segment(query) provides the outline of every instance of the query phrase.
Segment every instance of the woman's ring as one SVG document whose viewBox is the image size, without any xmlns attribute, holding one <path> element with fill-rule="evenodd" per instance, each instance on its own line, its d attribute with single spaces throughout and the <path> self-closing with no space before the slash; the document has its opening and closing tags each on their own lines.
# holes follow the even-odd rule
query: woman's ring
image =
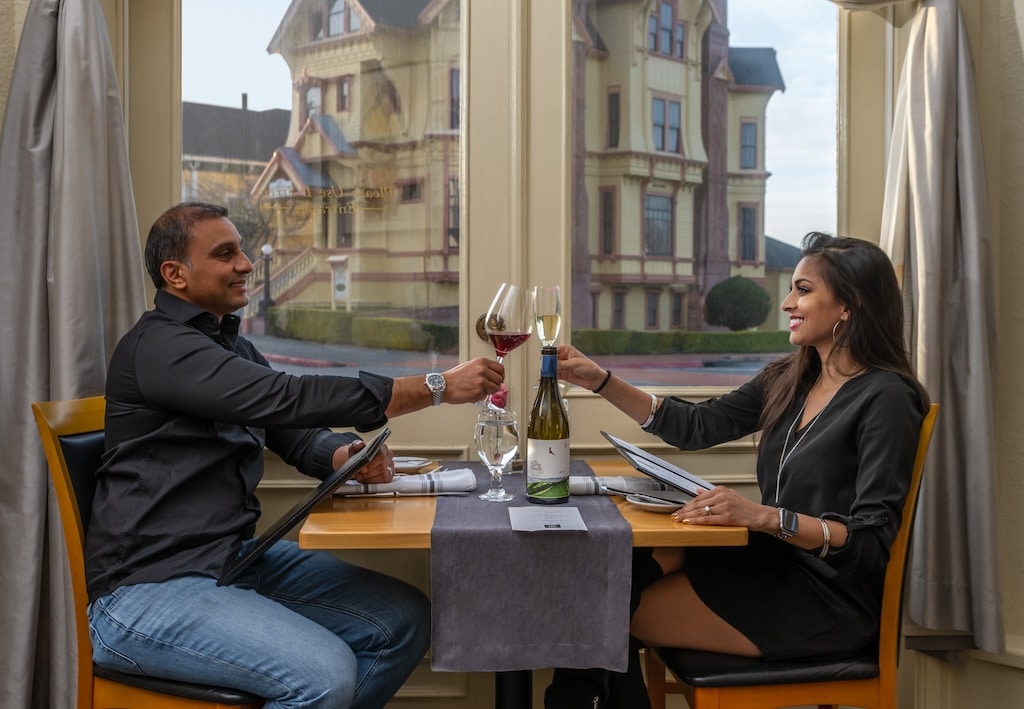
<svg viewBox="0 0 1024 709">
<path fill-rule="evenodd" d="M 710 505 L 705 505 L 704 510 L 706 516 L 710 516 L 712 514 Z"/>
<path fill-rule="evenodd" d="M 389 465 L 386 469 L 387 474 L 389 475 L 393 475 L 393 468 L 390 466 Z"/>
</svg>

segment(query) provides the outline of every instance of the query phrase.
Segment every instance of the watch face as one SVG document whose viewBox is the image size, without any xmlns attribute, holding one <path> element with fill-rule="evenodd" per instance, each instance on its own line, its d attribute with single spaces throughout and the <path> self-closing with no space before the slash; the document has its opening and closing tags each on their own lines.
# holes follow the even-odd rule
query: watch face
<svg viewBox="0 0 1024 709">
<path fill-rule="evenodd" d="M 432 389 L 444 387 L 445 381 L 442 375 L 434 373 L 429 375 L 428 375 L 426 380 L 428 387 Z"/>
</svg>

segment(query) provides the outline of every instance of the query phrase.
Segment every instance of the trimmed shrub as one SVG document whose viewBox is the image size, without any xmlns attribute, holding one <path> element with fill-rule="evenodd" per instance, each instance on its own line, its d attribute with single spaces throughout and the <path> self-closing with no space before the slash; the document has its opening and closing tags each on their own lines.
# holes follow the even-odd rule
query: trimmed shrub
<svg viewBox="0 0 1024 709">
<path fill-rule="evenodd" d="M 752 280 L 743 276 L 737 275 L 720 282 L 711 288 L 706 297 L 704 307 L 705 321 L 711 325 L 727 327 L 730 331 L 740 331 L 759 326 L 765 322 L 771 309 L 771 297 L 767 292 Z"/>
</svg>

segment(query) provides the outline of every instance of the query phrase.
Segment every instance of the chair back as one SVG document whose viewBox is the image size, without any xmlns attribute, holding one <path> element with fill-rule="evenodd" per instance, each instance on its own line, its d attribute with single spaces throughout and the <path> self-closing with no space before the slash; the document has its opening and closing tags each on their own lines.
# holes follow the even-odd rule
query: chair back
<svg viewBox="0 0 1024 709">
<path fill-rule="evenodd" d="M 96 474 L 104 448 L 104 426 L 105 398 L 98 396 L 68 401 L 32 403 L 32 409 L 42 442 L 51 479 L 60 511 L 61 524 L 67 552 L 73 597 L 77 658 L 77 707 L 87 709 L 92 706 L 92 649 L 88 635 L 87 596 L 84 563 L 84 543 L 96 481 Z"/>
<path fill-rule="evenodd" d="M 900 527 L 890 549 L 890 557 L 885 573 L 881 615 L 878 662 L 881 674 L 891 669 L 894 676 L 899 656 L 903 594 L 906 568 L 909 555 L 909 542 L 913 527 L 927 453 L 934 429 L 939 407 L 938 403 L 932 403 L 922 422 L 910 483 L 903 509 Z"/>
</svg>

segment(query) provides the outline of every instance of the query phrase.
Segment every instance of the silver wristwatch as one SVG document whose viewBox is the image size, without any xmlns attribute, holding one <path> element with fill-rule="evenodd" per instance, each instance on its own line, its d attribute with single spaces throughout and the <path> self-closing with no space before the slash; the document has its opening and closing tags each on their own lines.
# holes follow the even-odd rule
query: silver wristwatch
<svg viewBox="0 0 1024 709">
<path fill-rule="evenodd" d="M 784 508 L 779 508 L 779 529 L 775 536 L 782 539 L 786 539 L 796 535 L 798 532 L 798 518 L 796 513 Z"/>
<path fill-rule="evenodd" d="M 439 373 L 430 373 L 426 375 L 425 383 L 432 394 L 432 405 L 436 406 L 441 405 L 446 385 L 444 377 Z"/>
</svg>

